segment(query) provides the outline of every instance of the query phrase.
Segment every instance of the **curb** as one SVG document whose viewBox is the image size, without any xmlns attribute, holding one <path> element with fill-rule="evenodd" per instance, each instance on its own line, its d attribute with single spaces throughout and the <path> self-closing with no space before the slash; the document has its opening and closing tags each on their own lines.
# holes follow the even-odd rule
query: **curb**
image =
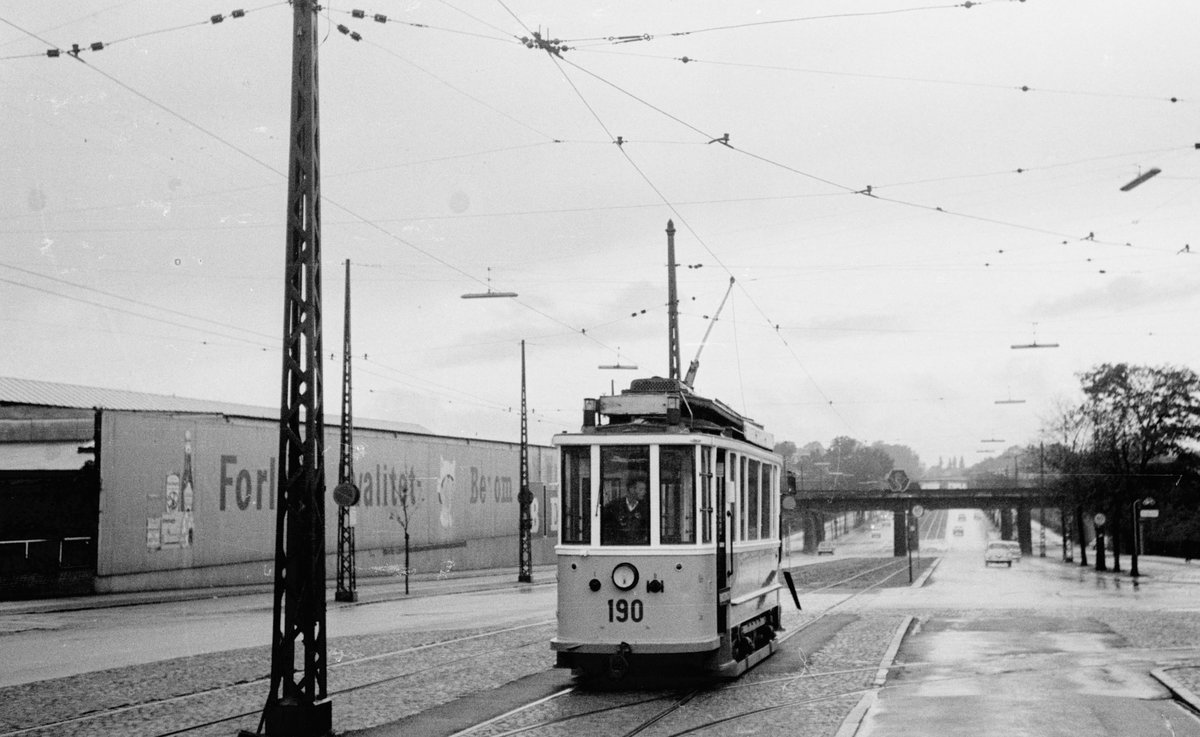
<svg viewBox="0 0 1200 737">
<path fill-rule="evenodd" d="M 919 588 L 923 587 L 927 580 L 938 566 L 942 559 L 941 555 L 933 560 L 934 561 L 910 586 L 910 588 Z"/>
<path fill-rule="evenodd" d="M 1200 713 L 1200 699 L 1186 687 L 1173 677 L 1168 674 L 1165 669 L 1154 669 L 1150 671 L 1150 675 L 1157 680 L 1170 691 L 1175 699 L 1182 702 L 1194 712 Z"/>
<path fill-rule="evenodd" d="M 841 724 L 834 737 L 854 737 L 870 709 L 875 704 L 879 690 L 884 686 L 888 672 L 903 641 L 912 627 L 915 620 L 913 616 L 907 615 L 899 626 L 882 658 L 871 688 L 862 697 L 858 703 L 849 713 Z"/>
</svg>

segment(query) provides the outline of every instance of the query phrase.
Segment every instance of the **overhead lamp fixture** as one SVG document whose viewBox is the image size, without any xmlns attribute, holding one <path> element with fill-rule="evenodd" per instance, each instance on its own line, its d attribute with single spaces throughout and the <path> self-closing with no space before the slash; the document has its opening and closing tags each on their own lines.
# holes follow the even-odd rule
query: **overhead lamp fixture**
<svg viewBox="0 0 1200 737">
<path fill-rule="evenodd" d="M 1024 344 L 1015 344 L 1011 345 L 1011 349 L 1023 349 L 1046 348 L 1055 348 L 1059 347 L 1059 343 L 1038 343 L 1036 335 L 1037 323 L 1033 323 L 1034 329 L 1034 338 L 1032 343 Z"/>
<path fill-rule="evenodd" d="M 1160 173 L 1161 173 L 1161 169 L 1155 167 L 1149 169 L 1120 188 L 1120 191 L 1126 192 L 1131 190 L 1145 182 Z"/>
<path fill-rule="evenodd" d="M 472 293 L 462 294 L 460 298 L 467 299 L 504 298 L 514 298 L 519 295 L 514 292 L 505 292 L 493 291 L 491 284 L 491 267 L 488 267 L 487 286 L 487 291 L 480 293 Z"/>
<path fill-rule="evenodd" d="M 615 364 L 599 365 L 597 369 L 608 370 L 635 370 L 639 367 L 635 364 L 622 364 L 620 356 L 620 350 L 618 346 L 617 353 L 617 360 Z"/>
</svg>

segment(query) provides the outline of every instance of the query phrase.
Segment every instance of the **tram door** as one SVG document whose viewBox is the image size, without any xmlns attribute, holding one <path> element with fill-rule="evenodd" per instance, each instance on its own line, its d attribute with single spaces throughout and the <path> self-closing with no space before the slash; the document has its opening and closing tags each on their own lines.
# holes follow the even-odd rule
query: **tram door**
<svg viewBox="0 0 1200 737">
<path fill-rule="evenodd" d="M 716 473 L 711 475 L 715 482 L 714 497 L 716 536 L 717 627 L 718 633 L 724 635 L 728 628 L 727 616 L 728 606 L 731 597 L 729 582 L 729 557 L 731 550 L 728 538 L 729 534 L 728 513 L 726 505 L 726 483 L 725 479 L 726 457 L 725 449 L 717 448 L 716 453 Z"/>
</svg>

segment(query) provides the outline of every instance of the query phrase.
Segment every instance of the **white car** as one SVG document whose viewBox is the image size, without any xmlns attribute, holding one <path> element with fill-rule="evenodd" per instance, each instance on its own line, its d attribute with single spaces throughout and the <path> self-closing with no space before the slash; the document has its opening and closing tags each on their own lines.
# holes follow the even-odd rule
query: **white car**
<svg viewBox="0 0 1200 737">
<path fill-rule="evenodd" d="M 825 554 L 834 555 L 835 551 L 834 542 L 826 540 L 819 543 L 816 550 L 816 554 L 819 556 Z"/>
<path fill-rule="evenodd" d="M 1008 541 L 996 540 L 989 542 L 985 550 L 985 566 L 995 563 L 998 564 L 1002 563 L 1011 568 L 1013 560 Z"/>
</svg>

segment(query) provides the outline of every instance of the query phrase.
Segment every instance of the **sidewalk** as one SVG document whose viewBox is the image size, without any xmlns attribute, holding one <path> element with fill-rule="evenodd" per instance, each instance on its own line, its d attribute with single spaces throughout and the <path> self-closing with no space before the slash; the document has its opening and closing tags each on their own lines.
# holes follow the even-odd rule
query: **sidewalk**
<svg viewBox="0 0 1200 737">
<path fill-rule="evenodd" d="M 357 579 L 358 602 L 339 602 L 334 600 L 335 582 L 329 579 L 326 586 L 327 608 L 475 591 L 554 584 L 556 580 L 556 565 L 533 566 L 532 584 L 517 583 L 517 568 L 490 569 L 473 571 L 457 571 L 449 574 L 431 573 L 410 575 L 408 586 L 409 594 L 405 595 L 405 583 L 403 577 L 366 577 Z M 274 585 L 257 584 L 241 586 L 127 592 L 56 598 L 0 601 L 0 616 L 35 614 L 131 606 L 160 603 L 249 596 L 271 596 Z"/>
</svg>

